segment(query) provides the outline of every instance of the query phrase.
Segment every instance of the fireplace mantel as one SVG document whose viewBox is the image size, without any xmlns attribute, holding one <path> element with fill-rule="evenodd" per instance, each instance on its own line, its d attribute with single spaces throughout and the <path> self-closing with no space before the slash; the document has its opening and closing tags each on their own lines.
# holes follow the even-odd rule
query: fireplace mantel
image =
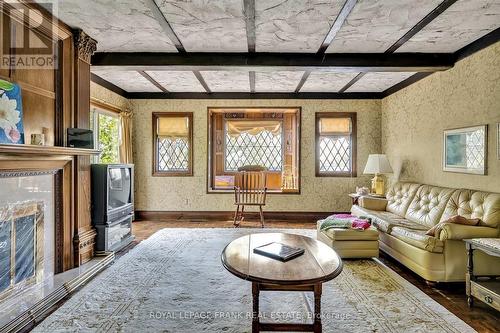
<svg viewBox="0 0 500 333">
<path fill-rule="evenodd" d="M 0 144 L 0 153 L 7 154 L 13 154 L 17 155 L 21 154 L 42 155 L 55 155 L 76 156 L 80 156 L 97 155 L 101 152 L 99 150 L 79 148 L 64 147 L 56 146 L 43 146 L 20 144 Z"/>
</svg>

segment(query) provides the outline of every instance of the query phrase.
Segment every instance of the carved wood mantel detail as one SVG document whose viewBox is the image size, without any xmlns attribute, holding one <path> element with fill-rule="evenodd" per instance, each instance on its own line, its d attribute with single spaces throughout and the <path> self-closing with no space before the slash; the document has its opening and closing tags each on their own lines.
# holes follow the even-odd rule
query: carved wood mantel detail
<svg viewBox="0 0 500 333">
<path fill-rule="evenodd" d="M 88 35 L 81 29 L 74 29 L 73 31 L 75 50 L 78 58 L 90 64 L 91 57 L 97 49 L 97 41 L 92 38 Z"/>
</svg>

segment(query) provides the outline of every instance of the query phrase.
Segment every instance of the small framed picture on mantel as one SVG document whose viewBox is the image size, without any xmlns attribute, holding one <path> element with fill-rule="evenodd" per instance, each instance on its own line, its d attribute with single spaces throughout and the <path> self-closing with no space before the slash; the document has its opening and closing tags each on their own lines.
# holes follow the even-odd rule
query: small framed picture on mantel
<svg viewBox="0 0 500 333">
<path fill-rule="evenodd" d="M 467 173 L 471 174 L 486 175 L 487 147 L 487 125 L 471 127 L 446 130 L 444 132 L 443 170 L 450 172 Z"/>
</svg>

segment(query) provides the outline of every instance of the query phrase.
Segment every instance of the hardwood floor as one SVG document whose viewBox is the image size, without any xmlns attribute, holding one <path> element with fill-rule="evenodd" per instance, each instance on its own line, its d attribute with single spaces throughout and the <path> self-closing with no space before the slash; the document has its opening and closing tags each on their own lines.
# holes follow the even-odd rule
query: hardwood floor
<svg viewBox="0 0 500 333">
<path fill-rule="evenodd" d="M 380 260 L 430 297 L 453 313 L 479 332 L 500 332 L 500 313 L 496 311 L 480 301 L 476 301 L 474 307 L 471 309 L 467 306 L 464 283 L 445 283 L 434 286 L 430 286 L 420 277 L 387 255 L 381 253 Z M 134 242 L 124 250 L 120 251 L 116 256 L 121 256 L 140 242 L 163 228 L 233 228 L 232 221 L 224 221 L 198 220 L 191 220 L 149 221 L 135 221 L 133 224 L 133 231 L 136 238 Z M 294 228 L 315 229 L 315 223 L 311 222 L 294 222 L 279 220 L 266 220 L 266 228 Z M 243 221 L 242 227 L 251 228 L 260 228 L 260 221 Z"/>
</svg>

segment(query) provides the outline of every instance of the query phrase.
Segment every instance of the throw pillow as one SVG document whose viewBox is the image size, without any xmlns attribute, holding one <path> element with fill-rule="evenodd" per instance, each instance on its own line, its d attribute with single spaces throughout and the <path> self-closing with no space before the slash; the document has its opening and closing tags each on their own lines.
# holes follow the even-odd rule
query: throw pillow
<svg viewBox="0 0 500 333">
<path fill-rule="evenodd" d="M 437 224 L 430 229 L 426 232 L 426 235 L 437 237 L 445 224 L 450 223 L 455 224 L 470 225 L 474 226 L 479 224 L 481 220 L 477 218 L 471 219 L 469 219 L 459 215 L 455 215 L 448 219 Z"/>
</svg>

